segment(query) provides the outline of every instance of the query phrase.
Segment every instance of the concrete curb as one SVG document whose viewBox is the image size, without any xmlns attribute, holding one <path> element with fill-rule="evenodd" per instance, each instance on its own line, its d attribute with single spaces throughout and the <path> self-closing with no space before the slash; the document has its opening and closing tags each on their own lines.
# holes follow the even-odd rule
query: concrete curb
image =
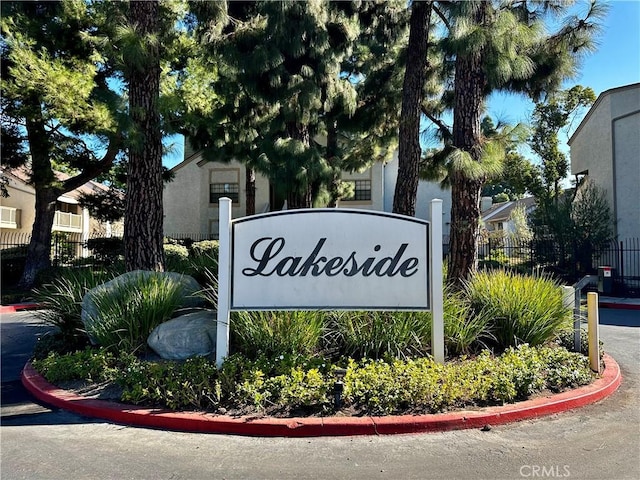
<svg viewBox="0 0 640 480">
<path fill-rule="evenodd" d="M 376 417 L 319 417 L 297 418 L 243 417 L 224 416 L 201 412 L 178 412 L 125 405 L 119 403 L 85 398 L 50 384 L 27 362 L 22 373 L 22 382 L 26 389 L 42 402 L 82 415 L 134 426 L 190 432 L 216 433 L 271 437 L 301 437 L 398 434 L 444 431 L 471 428 L 480 428 L 486 425 L 498 425 L 540 417 L 570 410 L 600 401 L 615 392 L 622 381 L 619 366 L 612 357 L 605 355 L 604 362 L 606 367 L 601 377 L 589 385 L 555 395 L 502 406 L 490 407 L 475 411 L 459 411 L 441 414 Z"/>
</svg>

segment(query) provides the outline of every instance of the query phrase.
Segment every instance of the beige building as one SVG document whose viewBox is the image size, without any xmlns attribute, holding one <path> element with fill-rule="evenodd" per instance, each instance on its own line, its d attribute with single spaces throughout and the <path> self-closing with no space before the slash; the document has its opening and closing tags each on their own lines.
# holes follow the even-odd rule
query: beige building
<svg viewBox="0 0 640 480">
<path fill-rule="evenodd" d="M 163 197 L 164 219 L 164 232 L 166 236 L 218 237 L 218 198 L 227 197 L 232 198 L 232 217 L 237 218 L 246 215 L 245 194 L 246 190 L 245 169 L 241 163 L 234 161 L 228 163 L 204 161 L 200 152 L 195 152 L 185 149 L 185 160 L 172 169 L 175 176 L 173 181 L 165 185 Z M 393 196 L 397 174 L 397 151 L 389 163 L 375 163 L 368 169 L 362 172 L 343 173 L 342 180 L 353 183 L 354 193 L 352 199 L 340 201 L 339 208 L 351 208 L 390 212 L 392 208 Z M 443 198 L 443 229 L 445 233 L 445 244 L 448 238 L 448 229 L 450 221 L 451 199 L 450 191 L 441 189 L 438 184 L 429 182 L 420 182 L 418 196 L 417 217 L 429 220 L 428 201 L 434 198 Z M 283 205 L 277 199 L 267 178 L 258 174 L 256 178 L 256 198 L 255 202 L 256 214 L 282 209 Z"/>
<path fill-rule="evenodd" d="M 614 216 L 614 229 L 617 239 L 640 238 L 640 83 L 609 89 L 600 95 L 569 140 L 572 175 L 587 175 L 597 185 L 605 190 Z"/>
<path fill-rule="evenodd" d="M 6 186 L 9 196 L 5 198 L 0 198 L 0 247 L 4 248 L 29 243 L 35 216 L 35 190 L 28 182 L 29 176 L 27 171 L 22 168 L 2 171 L 8 182 Z M 77 189 L 62 195 L 57 199 L 54 221 L 52 228 L 52 232 L 64 234 L 69 241 L 78 243 L 75 256 L 87 256 L 88 252 L 80 244 L 91 237 L 102 236 L 122 236 L 122 223 L 112 224 L 105 224 L 91 217 L 89 211 L 79 205 L 78 198 L 81 193 L 88 193 L 108 189 L 104 185 L 91 181 Z M 61 181 L 69 177 L 65 174 L 59 172 L 55 173 Z"/>
</svg>

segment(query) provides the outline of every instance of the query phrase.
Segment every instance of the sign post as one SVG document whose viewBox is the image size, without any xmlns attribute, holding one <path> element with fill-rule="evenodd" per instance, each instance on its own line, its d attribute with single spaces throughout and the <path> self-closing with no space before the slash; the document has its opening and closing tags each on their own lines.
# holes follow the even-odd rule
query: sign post
<svg viewBox="0 0 640 480">
<path fill-rule="evenodd" d="M 443 288 L 443 276 L 442 272 L 443 268 L 442 239 L 442 199 L 433 199 L 430 204 L 431 226 L 430 257 L 430 286 L 432 321 L 432 354 L 436 362 L 440 363 L 444 363 L 445 354 L 444 349 Z"/>
<path fill-rule="evenodd" d="M 231 291 L 230 285 L 231 279 L 231 242 L 232 228 L 231 199 L 225 197 L 219 199 L 219 247 L 218 270 L 217 327 L 216 356 L 216 364 L 219 369 L 221 367 L 225 357 L 228 356 L 229 346 L 230 295 Z"/>
</svg>

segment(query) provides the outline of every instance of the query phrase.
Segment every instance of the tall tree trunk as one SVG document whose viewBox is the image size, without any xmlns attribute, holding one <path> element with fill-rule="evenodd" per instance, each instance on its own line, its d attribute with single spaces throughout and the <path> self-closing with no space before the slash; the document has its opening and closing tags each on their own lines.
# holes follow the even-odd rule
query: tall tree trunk
<svg viewBox="0 0 640 480">
<path fill-rule="evenodd" d="M 50 258 L 51 252 L 52 228 L 55 215 L 56 200 L 59 195 L 57 191 L 50 189 L 36 189 L 35 198 L 35 217 L 30 242 L 27 251 L 27 257 L 24 269 L 18 286 L 23 289 L 29 289 L 34 286 L 38 273 L 50 267 L 52 262 Z"/>
<path fill-rule="evenodd" d="M 480 195 L 484 179 L 469 176 L 466 172 L 458 170 L 451 175 L 452 208 L 448 270 L 448 282 L 458 286 L 477 269 L 477 252 L 480 229 Z M 454 146 L 469 153 L 474 160 L 479 160 L 481 153 L 481 117 L 486 80 L 482 64 L 482 52 L 476 52 L 457 56 L 455 67 L 455 93 L 453 139 Z"/>
<path fill-rule="evenodd" d="M 38 272 L 51 266 L 51 249 L 52 227 L 54 222 L 56 201 L 58 196 L 63 192 L 54 186 L 56 178 L 49 159 L 51 148 L 45 128 L 45 123 L 40 111 L 40 101 L 37 97 L 33 97 L 28 100 L 34 111 L 39 113 L 31 118 L 27 118 L 26 129 L 30 148 L 31 160 L 31 181 L 35 191 L 35 215 L 31 238 L 27 250 L 27 257 L 24 269 L 18 285 L 23 289 L 29 289 L 34 286 Z"/>
<path fill-rule="evenodd" d="M 162 172 L 162 141 L 158 108 L 160 73 L 159 47 L 158 43 L 148 41 L 149 36 L 157 38 L 159 26 L 159 4 L 157 0 L 152 1 L 130 1 L 130 19 L 132 24 L 136 25 L 138 35 L 148 37 L 143 40 L 147 49 L 144 65 L 128 65 L 131 70 L 129 81 L 130 111 L 134 125 L 136 140 L 130 149 L 126 197 L 124 241 L 126 270 L 141 270 L 164 271 L 163 239 Z"/>
<path fill-rule="evenodd" d="M 293 159 L 293 168 L 289 173 L 288 183 L 289 185 L 289 190 L 287 194 L 287 209 L 311 208 L 313 199 L 312 180 L 309 175 L 305 175 L 303 179 L 298 178 L 298 165 L 294 162 L 297 160 Z M 292 123 L 287 124 L 287 131 L 290 137 L 299 141 L 305 146 L 305 150 L 309 151 L 310 145 L 310 133 L 307 125 Z"/>
<path fill-rule="evenodd" d="M 245 215 L 248 216 L 256 214 L 256 207 L 255 203 L 256 197 L 256 179 L 255 170 L 249 166 L 248 162 L 245 166 L 245 181 L 246 193 L 245 197 L 246 203 L 246 210 Z"/>
<path fill-rule="evenodd" d="M 330 198 L 327 206 L 330 208 L 336 208 L 340 199 L 341 167 L 340 169 L 338 154 L 338 139 L 337 126 L 335 121 L 329 122 L 327 134 L 327 147 L 326 151 L 327 161 L 331 169 L 331 177 L 329 185 L 329 194 Z"/>
<path fill-rule="evenodd" d="M 399 154 L 398 175 L 394 193 L 393 212 L 411 216 L 415 215 L 419 173 L 419 164 L 421 153 L 419 138 L 421 111 L 421 105 L 428 64 L 427 54 L 429 31 L 429 25 L 432 8 L 432 1 L 419 2 L 414 0 L 412 7 L 407 61 L 403 86 L 402 106 L 399 129 Z"/>
</svg>

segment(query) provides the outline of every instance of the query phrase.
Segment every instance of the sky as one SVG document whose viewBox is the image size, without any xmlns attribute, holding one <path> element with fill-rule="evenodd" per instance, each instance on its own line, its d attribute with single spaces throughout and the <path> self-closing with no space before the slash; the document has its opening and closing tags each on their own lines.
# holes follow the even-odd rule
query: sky
<svg viewBox="0 0 640 480">
<path fill-rule="evenodd" d="M 564 87 L 569 88 L 577 84 L 592 88 L 597 96 L 607 90 L 621 86 L 640 82 L 640 0 L 616 0 L 605 2 L 610 6 L 598 42 L 597 51 L 583 58 L 582 66 L 576 78 L 566 81 Z M 493 117 L 511 124 L 528 123 L 535 104 L 523 96 L 511 94 L 498 94 L 491 97 L 488 103 L 488 113 Z M 172 153 L 164 157 L 163 164 L 169 168 L 182 161 L 183 149 L 183 137 L 175 136 L 169 140 L 175 144 Z M 559 140 L 564 143 L 579 124 L 581 117 L 571 124 L 571 129 L 563 134 Z M 580 2 L 576 8 L 585 8 L 584 2 Z M 568 151 L 568 147 L 563 145 L 563 150 Z"/>
<path fill-rule="evenodd" d="M 592 88 L 597 96 L 609 89 L 640 82 L 640 0 L 618 0 L 607 2 L 609 9 L 598 42 L 597 51 L 589 54 L 583 60 L 578 76 L 565 82 L 564 88 L 569 88 L 577 84 Z M 492 97 L 487 108 L 492 117 L 501 119 L 511 124 L 520 122 L 527 123 L 535 105 L 524 96 L 512 94 L 500 94 Z M 577 127 L 581 118 L 572 125 L 571 133 Z"/>
</svg>

